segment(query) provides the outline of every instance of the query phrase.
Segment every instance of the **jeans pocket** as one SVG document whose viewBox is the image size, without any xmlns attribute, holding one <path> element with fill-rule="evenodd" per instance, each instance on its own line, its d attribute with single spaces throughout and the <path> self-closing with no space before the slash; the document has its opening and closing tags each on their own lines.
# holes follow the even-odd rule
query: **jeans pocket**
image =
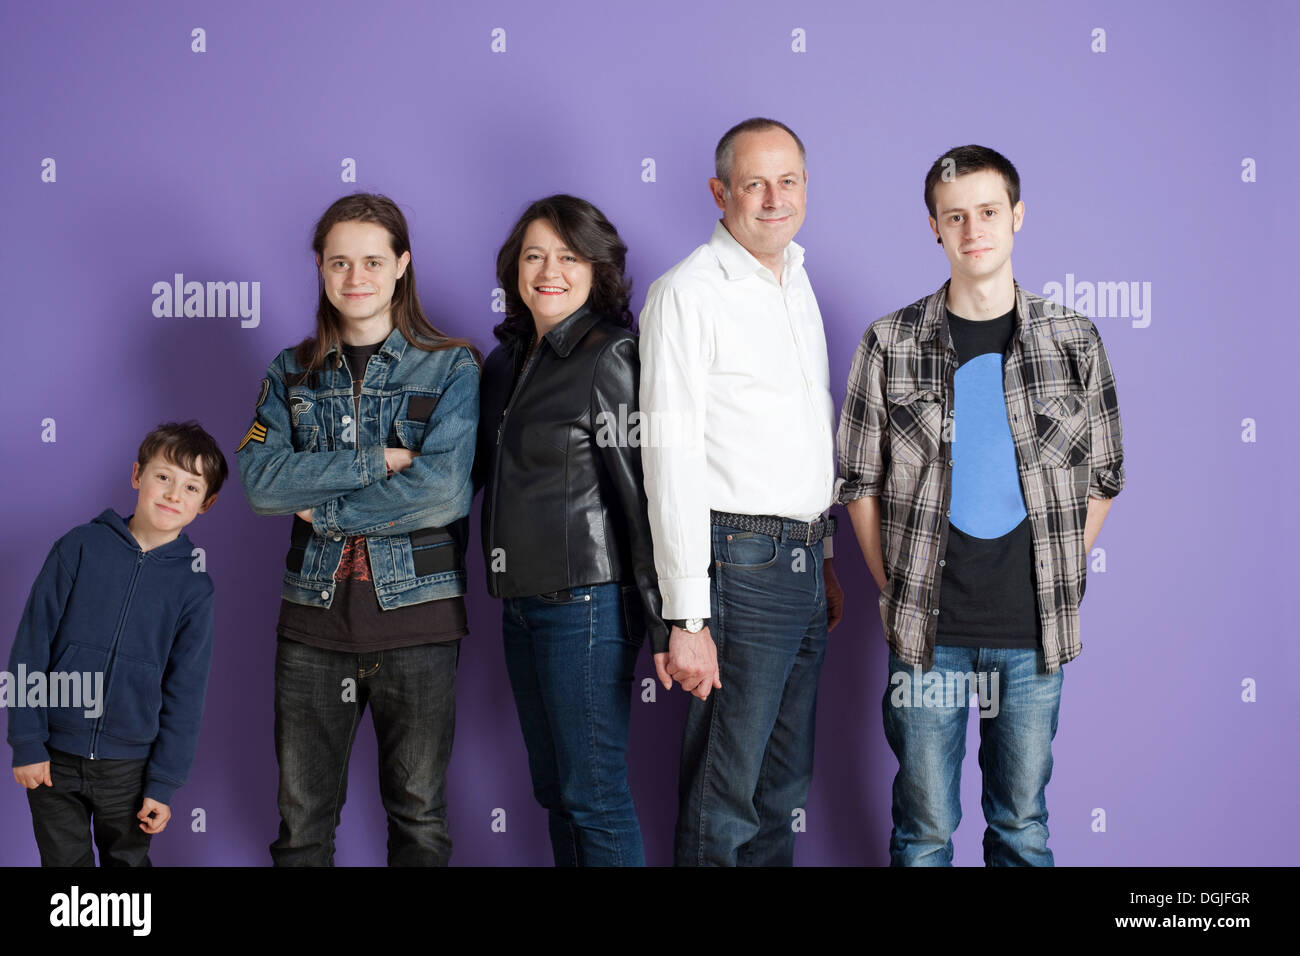
<svg viewBox="0 0 1300 956">
<path fill-rule="evenodd" d="M 546 605 L 561 606 L 584 603 L 590 600 L 589 589 L 574 589 L 566 588 L 555 591 L 542 593 L 535 595 L 536 600 Z"/>
<path fill-rule="evenodd" d="M 774 536 L 759 533 L 735 530 L 728 530 L 722 535 L 721 562 L 727 568 L 742 570 L 760 570 L 772 567 L 779 557 L 780 549 L 778 540 Z"/>
</svg>

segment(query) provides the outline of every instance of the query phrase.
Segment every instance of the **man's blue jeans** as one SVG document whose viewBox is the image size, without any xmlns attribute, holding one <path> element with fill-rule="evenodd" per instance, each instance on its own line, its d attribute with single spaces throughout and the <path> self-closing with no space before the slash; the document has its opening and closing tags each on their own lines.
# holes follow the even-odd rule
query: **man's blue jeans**
<svg viewBox="0 0 1300 956">
<path fill-rule="evenodd" d="M 535 798 L 547 811 L 555 866 L 644 866 L 642 839 L 627 776 L 626 756 L 633 671 L 644 632 L 644 617 L 637 588 L 610 583 L 574 588 L 552 594 L 503 600 L 503 631 L 506 663 L 527 748 Z"/>
<path fill-rule="evenodd" d="M 915 687 L 918 670 L 889 654 L 890 681 L 883 700 L 885 734 L 900 764 L 893 784 L 891 866 L 950 866 L 953 855 L 951 836 L 961 819 L 960 772 L 965 750 L 970 692 L 982 681 L 979 762 L 982 772 L 982 805 L 987 826 L 983 841 L 985 864 L 991 866 L 1052 866 L 1044 791 L 1052 771 L 1051 743 L 1056 732 L 1063 673 L 1043 674 L 1041 652 L 1036 649 L 986 649 L 936 645 L 933 670 L 922 672 L 920 691 Z"/>
<path fill-rule="evenodd" d="M 812 775 L 817 685 L 828 639 L 822 544 L 788 537 L 788 524 L 779 538 L 716 525 L 712 529 L 711 634 L 717 648 L 722 688 L 713 690 L 705 701 L 692 696 L 683 739 L 675 852 L 676 865 L 763 866 L 792 865 L 796 824 L 801 820 Z"/>
<path fill-rule="evenodd" d="M 279 805 L 281 820 L 279 837 L 270 847 L 275 866 L 333 866 L 335 832 L 346 796 L 349 761 L 357 727 L 369 705 L 378 743 L 380 792 L 388 821 L 387 863 L 391 866 L 446 866 L 452 850 L 446 819 L 445 777 L 454 735 L 456 671 L 460 640 L 358 654 L 317 648 L 283 638 L 278 642 L 276 662 L 275 741 L 280 770 Z"/>
</svg>

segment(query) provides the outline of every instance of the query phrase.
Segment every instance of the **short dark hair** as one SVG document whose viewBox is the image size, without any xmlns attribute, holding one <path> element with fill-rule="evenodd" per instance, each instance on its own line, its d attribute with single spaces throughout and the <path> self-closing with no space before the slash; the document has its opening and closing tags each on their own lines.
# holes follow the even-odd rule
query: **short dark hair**
<svg viewBox="0 0 1300 956">
<path fill-rule="evenodd" d="M 930 216 L 937 219 L 934 195 L 935 188 L 941 180 L 948 181 L 967 174 L 987 169 L 992 169 L 1002 175 L 1010 200 L 1012 208 L 1020 201 L 1020 180 L 1016 168 L 1005 156 L 990 148 L 977 145 L 967 145 L 950 149 L 937 159 L 928 171 L 925 181 L 925 202 Z"/>
<path fill-rule="evenodd" d="M 160 424 L 147 435 L 139 447 L 137 462 L 142 470 L 155 455 L 161 454 L 164 459 L 188 471 L 201 475 L 207 487 L 205 500 L 218 493 L 228 475 L 228 464 L 215 439 L 203 429 L 197 421 L 192 420 L 181 423 L 171 422 Z"/>
<path fill-rule="evenodd" d="M 592 309 L 623 328 L 633 328 L 633 317 L 630 308 L 631 282 L 625 274 L 627 248 L 615 228 L 598 208 L 586 200 L 566 194 L 557 194 L 535 201 L 524 210 L 498 253 L 497 276 L 505 297 L 506 319 L 494 328 L 494 335 L 502 344 L 527 343 L 535 332 L 533 319 L 518 290 L 519 259 L 525 234 L 530 224 L 538 220 L 546 220 L 570 250 L 592 265 L 593 275 L 589 299 Z"/>
<path fill-rule="evenodd" d="M 727 131 L 719 141 L 715 150 L 715 176 L 729 189 L 734 160 L 734 143 L 736 138 L 744 133 L 759 132 L 775 128 L 783 130 L 792 137 L 799 150 L 801 161 L 806 165 L 806 153 L 804 145 L 796 133 L 785 124 L 769 118 L 754 117 L 737 124 Z"/>
</svg>

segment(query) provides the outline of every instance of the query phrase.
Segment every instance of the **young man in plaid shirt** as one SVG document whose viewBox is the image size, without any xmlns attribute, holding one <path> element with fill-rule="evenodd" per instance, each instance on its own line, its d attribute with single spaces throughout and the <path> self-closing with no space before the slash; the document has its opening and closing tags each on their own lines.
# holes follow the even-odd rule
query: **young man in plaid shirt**
<svg viewBox="0 0 1300 956">
<path fill-rule="evenodd" d="M 951 834 L 960 819 L 959 773 L 964 754 L 969 697 L 978 694 L 987 865 L 1052 865 L 1044 791 L 1051 774 L 1063 665 L 1080 653 L 1078 606 L 1085 587 L 1087 558 L 1113 498 L 1124 486 L 1120 420 L 1113 375 L 1097 330 L 1088 318 L 1028 292 L 1014 282 L 1010 254 L 1024 215 L 1016 169 L 1001 153 L 978 145 L 949 149 L 930 169 L 924 184 L 929 223 L 951 266 L 951 277 L 938 291 L 877 321 L 866 330 L 853 361 L 838 433 L 839 501 L 846 504 L 867 563 L 880 589 L 881 614 L 890 651 L 890 678 L 883 705 L 886 735 L 900 765 L 893 786 L 891 861 L 893 865 L 951 865 Z"/>
</svg>

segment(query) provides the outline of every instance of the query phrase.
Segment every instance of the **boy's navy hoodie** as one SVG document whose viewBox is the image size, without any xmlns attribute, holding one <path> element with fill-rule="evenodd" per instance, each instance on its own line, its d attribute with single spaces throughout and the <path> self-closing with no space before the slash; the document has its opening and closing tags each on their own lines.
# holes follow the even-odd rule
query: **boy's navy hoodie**
<svg viewBox="0 0 1300 956">
<path fill-rule="evenodd" d="M 8 739 L 14 751 L 14 767 L 48 761 L 50 748 L 93 759 L 147 758 L 144 796 L 170 806 L 174 791 L 185 782 L 196 749 L 212 649 L 214 588 L 208 573 L 192 570 L 192 544 L 184 532 L 168 544 L 144 552 L 129 531 L 127 522 L 110 507 L 90 523 L 73 529 L 54 545 L 32 589 L 9 660 L 9 671 L 16 681 L 20 663 L 28 675 L 38 672 L 102 673 L 103 705 L 98 717 L 86 717 L 86 707 L 9 707 Z"/>
</svg>

